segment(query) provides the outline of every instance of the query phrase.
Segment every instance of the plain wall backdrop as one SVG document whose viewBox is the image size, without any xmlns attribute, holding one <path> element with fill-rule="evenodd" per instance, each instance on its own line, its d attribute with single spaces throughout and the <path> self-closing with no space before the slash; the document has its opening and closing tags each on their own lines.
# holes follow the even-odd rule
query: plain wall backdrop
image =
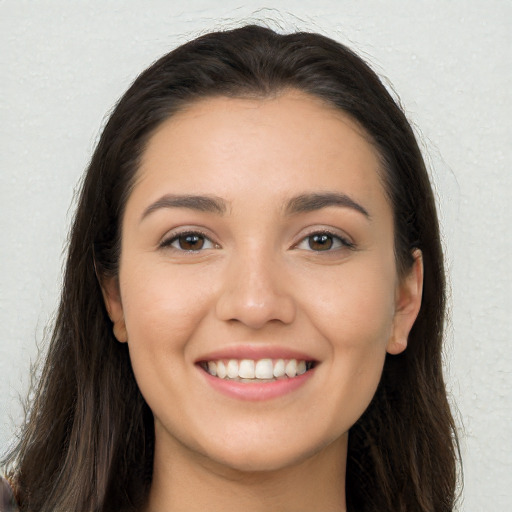
<svg viewBox="0 0 512 512">
<path fill-rule="evenodd" d="M 465 482 L 461 511 L 512 511 L 512 397 L 511 316 L 512 198 L 511 100 L 512 78 L 512 4 L 506 0 L 448 0 L 420 1 L 278 0 L 268 4 L 232 0 L 146 1 L 37 1 L 5 0 L 0 3 L 0 363 L 0 453 L 7 447 L 24 413 L 20 401 L 28 389 L 30 367 L 57 305 L 66 234 L 72 213 L 73 192 L 100 133 L 107 112 L 140 71 L 169 49 L 208 30 L 237 27 L 241 22 L 274 20 L 271 26 L 287 30 L 302 29 L 322 32 L 354 48 L 397 90 L 406 112 L 417 131 L 437 189 L 451 291 L 445 362 L 448 385 L 461 429 Z"/>
</svg>

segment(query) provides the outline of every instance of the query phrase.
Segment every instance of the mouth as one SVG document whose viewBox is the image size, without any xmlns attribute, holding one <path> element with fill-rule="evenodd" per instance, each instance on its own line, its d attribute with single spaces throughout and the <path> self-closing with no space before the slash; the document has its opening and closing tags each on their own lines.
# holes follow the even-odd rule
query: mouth
<svg viewBox="0 0 512 512">
<path fill-rule="evenodd" d="M 294 359 L 280 359 L 264 358 L 256 360 L 250 359 L 221 359 L 202 361 L 197 364 L 210 375 L 219 379 L 247 383 L 268 383 L 277 381 L 294 379 L 302 375 L 311 370 L 315 367 L 316 362 L 312 360 Z"/>
</svg>

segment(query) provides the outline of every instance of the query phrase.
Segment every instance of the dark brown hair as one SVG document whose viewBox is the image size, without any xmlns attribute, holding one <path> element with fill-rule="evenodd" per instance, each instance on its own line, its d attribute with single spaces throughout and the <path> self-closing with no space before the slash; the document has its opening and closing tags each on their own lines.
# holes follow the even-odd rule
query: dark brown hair
<svg viewBox="0 0 512 512">
<path fill-rule="evenodd" d="M 424 285 L 422 305 L 404 353 L 386 358 L 383 374 L 373 402 L 349 433 L 346 490 L 348 511 L 445 512 L 453 510 L 457 478 L 457 446 L 455 428 L 446 397 L 441 354 L 445 308 L 445 287 L 443 261 L 434 196 L 420 151 L 407 118 L 375 74 L 358 56 L 342 45 L 321 35 L 308 33 L 281 35 L 262 27 L 248 26 L 235 30 L 204 35 L 167 54 L 140 75 L 115 107 L 94 153 L 83 182 L 71 233 L 61 301 L 44 367 L 20 442 L 8 461 L 22 511 L 85 511 L 138 510 L 144 504 L 151 481 L 153 452 L 153 416 L 138 390 L 130 365 L 127 346 L 115 341 L 97 277 L 117 275 L 124 204 L 130 193 L 140 157 L 155 128 L 179 110 L 197 100 L 210 96 L 267 97 L 291 88 L 306 92 L 347 113 L 362 126 L 381 157 L 381 176 L 394 213 L 396 263 L 402 276 L 412 265 L 412 251 L 418 247 L 423 253 Z"/>
</svg>

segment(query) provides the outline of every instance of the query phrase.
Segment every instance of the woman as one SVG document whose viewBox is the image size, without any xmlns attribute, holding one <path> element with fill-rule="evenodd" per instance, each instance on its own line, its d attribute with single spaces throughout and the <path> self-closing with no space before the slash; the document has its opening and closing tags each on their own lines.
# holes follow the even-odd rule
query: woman
<svg viewBox="0 0 512 512">
<path fill-rule="evenodd" d="M 157 61 L 136 80 L 114 110 L 98 144 L 84 180 L 71 236 L 61 303 L 41 381 L 20 444 L 10 458 L 10 478 L 21 510 L 163 511 L 191 510 L 452 511 L 456 484 L 456 435 L 442 376 L 441 353 L 444 312 L 444 271 L 434 199 L 421 154 L 406 118 L 370 68 L 344 46 L 316 34 L 279 35 L 262 27 L 249 26 L 232 31 L 208 34 L 182 46 Z"/>
</svg>

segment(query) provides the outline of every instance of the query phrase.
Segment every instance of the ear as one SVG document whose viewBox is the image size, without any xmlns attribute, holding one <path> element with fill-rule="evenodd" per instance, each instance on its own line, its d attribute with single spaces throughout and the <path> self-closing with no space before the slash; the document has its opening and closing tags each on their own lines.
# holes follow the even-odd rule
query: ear
<svg viewBox="0 0 512 512">
<path fill-rule="evenodd" d="M 122 343 L 127 342 L 127 333 L 123 309 L 120 292 L 119 282 L 117 277 L 110 277 L 108 278 L 103 278 L 100 280 L 103 297 L 108 314 L 113 324 L 113 332 L 117 340 Z"/>
<path fill-rule="evenodd" d="M 387 346 L 387 352 L 394 355 L 401 353 L 407 348 L 408 337 L 410 332 L 419 312 L 421 305 L 423 285 L 423 262 L 421 250 L 417 249 L 413 253 L 414 262 L 408 274 L 400 280 L 397 286 L 395 298 L 395 310 L 392 334 Z"/>
</svg>

